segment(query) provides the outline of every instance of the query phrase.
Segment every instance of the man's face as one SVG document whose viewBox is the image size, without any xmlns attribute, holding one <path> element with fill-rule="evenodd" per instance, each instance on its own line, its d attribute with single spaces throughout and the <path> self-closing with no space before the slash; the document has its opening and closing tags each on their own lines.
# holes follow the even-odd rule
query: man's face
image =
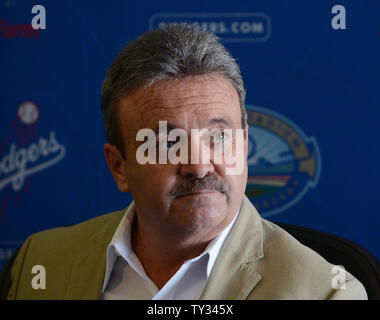
<svg viewBox="0 0 380 320">
<path fill-rule="evenodd" d="M 205 75 L 157 82 L 147 89 L 141 87 L 134 90 L 120 101 L 118 113 L 120 131 L 124 142 L 126 160 L 120 158 L 120 165 L 115 172 L 115 165 L 111 170 L 121 191 L 130 191 L 135 202 L 137 212 L 138 222 L 148 224 L 152 228 L 162 233 L 177 232 L 184 234 L 196 234 L 204 238 L 212 238 L 228 225 L 239 208 L 244 194 L 247 177 L 247 135 L 244 141 L 244 171 L 237 175 L 226 175 L 226 168 L 231 166 L 224 163 L 216 165 L 212 158 L 208 163 L 190 164 L 191 153 L 196 151 L 190 141 L 191 129 L 205 129 L 219 133 L 227 129 L 241 129 L 241 113 L 238 95 L 231 83 L 221 75 Z M 174 127 L 184 129 L 188 135 L 189 163 L 145 164 L 141 166 L 136 159 L 136 151 L 143 142 L 136 141 L 136 134 L 141 129 L 149 128 L 156 131 L 160 121 L 168 121 L 168 131 Z M 111 168 L 109 156 L 105 147 L 108 162 Z"/>
</svg>

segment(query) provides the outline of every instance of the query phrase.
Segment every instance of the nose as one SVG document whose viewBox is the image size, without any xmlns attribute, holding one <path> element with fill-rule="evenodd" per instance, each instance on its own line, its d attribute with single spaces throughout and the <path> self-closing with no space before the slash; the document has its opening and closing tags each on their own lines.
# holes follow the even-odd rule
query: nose
<svg viewBox="0 0 380 320">
<path fill-rule="evenodd" d="M 207 164 L 201 164 L 203 163 L 197 164 L 190 164 L 192 163 L 186 164 L 182 164 L 180 168 L 180 173 L 183 177 L 190 178 L 196 178 L 200 179 L 205 177 L 205 176 L 214 172 L 214 167 L 212 163 L 211 162 Z"/>
<path fill-rule="evenodd" d="M 214 164 L 211 162 L 209 148 L 203 144 L 202 138 L 196 134 L 193 137 L 193 131 L 188 147 L 188 163 L 181 163 L 180 174 L 184 177 L 193 178 L 203 179 L 206 175 L 214 173 Z"/>
</svg>

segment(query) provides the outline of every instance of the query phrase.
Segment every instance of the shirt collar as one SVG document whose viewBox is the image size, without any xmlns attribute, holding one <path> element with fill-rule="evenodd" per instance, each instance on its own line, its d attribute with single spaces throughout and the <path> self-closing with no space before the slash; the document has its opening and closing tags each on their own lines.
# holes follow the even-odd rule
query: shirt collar
<svg viewBox="0 0 380 320">
<path fill-rule="evenodd" d="M 130 261 L 129 256 L 134 255 L 131 244 L 131 235 L 132 223 L 135 216 L 135 205 L 133 201 L 127 209 L 114 234 L 112 239 L 107 248 L 107 261 L 105 278 L 103 284 L 102 293 L 104 292 L 109 281 L 112 271 L 114 265 L 118 256 L 123 257 L 126 261 Z M 231 223 L 214 238 L 200 255 L 185 262 L 186 263 L 191 263 L 197 261 L 207 254 L 208 258 L 207 267 L 207 278 L 210 274 L 217 258 L 224 242 L 236 220 L 240 212 L 240 208 Z"/>
<path fill-rule="evenodd" d="M 132 252 L 130 235 L 131 233 L 131 224 L 133 220 L 135 212 L 135 206 L 133 201 L 125 212 L 107 248 L 107 259 L 106 272 L 102 290 L 102 294 L 103 293 L 109 281 L 112 271 L 114 265 L 118 256 L 124 255 L 122 256 L 128 255 Z"/>
</svg>

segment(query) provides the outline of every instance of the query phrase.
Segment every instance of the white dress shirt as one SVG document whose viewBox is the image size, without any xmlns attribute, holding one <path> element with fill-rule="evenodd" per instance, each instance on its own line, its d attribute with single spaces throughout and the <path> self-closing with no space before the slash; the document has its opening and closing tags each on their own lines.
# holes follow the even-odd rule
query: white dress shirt
<svg viewBox="0 0 380 320">
<path fill-rule="evenodd" d="M 107 300 L 131 299 L 158 300 L 194 300 L 199 298 L 206 284 L 221 248 L 233 225 L 239 213 L 236 214 L 232 222 L 215 238 L 211 241 L 203 252 L 198 256 L 186 261 L 167 283 L 160 290 L 147 275 L 140 261 L 132 249 L 131 242 L 131 228 L 133 220 L 135 216 L 135 206 L 133 201 L 126 211 L 107 249 L 107 263 L 101 298 Z"/>
</svg>

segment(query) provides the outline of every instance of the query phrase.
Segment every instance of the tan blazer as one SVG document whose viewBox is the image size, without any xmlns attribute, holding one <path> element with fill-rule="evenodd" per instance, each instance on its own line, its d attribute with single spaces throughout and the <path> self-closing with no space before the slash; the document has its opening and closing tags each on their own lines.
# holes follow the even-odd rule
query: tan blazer
<svg viewBox="0 0 380 320">
<path fill-rule="evenodd" d="M 332 285 L 333 277 L 338 275 L 332 272 L 332 265 L 315 252 L 304 246 L 282 229 L 269 221 L 261 218 L 246 196 L 243 201 L 240 214 L 218 257 L 207 284 L 200 298 L 205 299 L 361 299 L 367 299 L 366 291 L 359 281 L 347 273 L 345 285 L 345 289 L 334 289 Z M 119 210 L 70 227 L 55 228 L 32 235 L 24 243 L 14 263 L 11 274 L 13 282 L 8 295 L 8 299 L 99 299 L 104 279 L 106 267 L 106 249 L 125 211 Z M 33 275 L 32 268 L 36 265 L 44 266 L 46 273 L 46 289 L 33 289 L 32 284 Z"/>
</svg>

